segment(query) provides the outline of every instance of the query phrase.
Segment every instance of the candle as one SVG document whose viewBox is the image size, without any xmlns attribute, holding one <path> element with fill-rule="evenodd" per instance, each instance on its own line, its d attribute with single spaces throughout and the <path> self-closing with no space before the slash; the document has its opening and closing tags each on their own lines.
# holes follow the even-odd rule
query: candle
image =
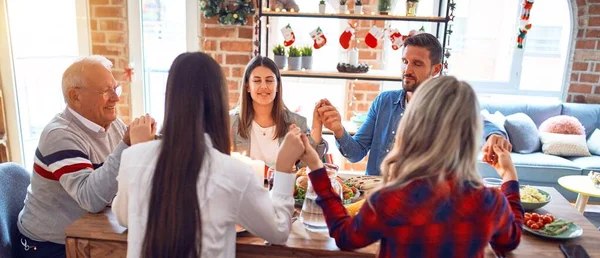
<svg viewBox="0 0 600 258">
<path fill-rule="evenodd" d="M 263 183 L 264 181 L 265 175 L 265 162 L 260 160 L 253 160 L 249 157 L 245 156 L 245 153 L 241 154 L 236 152 L 231 152 L 231 157 L 232 157 L 246 164 L 250 165 L 253 171 L 254 175 L 258 178 L 259 182 Z"/>
<path fill-rule="evenodd" d="M 348 54 L 349 64 L 353 65 L 354 66 L 358 66 L 358 55 L 359 57 L 358 50 L 356 48 L 352 48 L 354 49 L 349 50 Z"/>
</svg>

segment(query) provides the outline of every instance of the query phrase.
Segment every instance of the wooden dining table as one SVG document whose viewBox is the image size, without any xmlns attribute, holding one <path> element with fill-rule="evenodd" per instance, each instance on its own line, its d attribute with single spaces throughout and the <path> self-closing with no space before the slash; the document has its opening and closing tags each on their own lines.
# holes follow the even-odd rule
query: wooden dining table
<svg viewBox="0 0 600 258">
<path fill-rule="evenodd" d="M 238 233 L 236 248 L 236 257 L 355 257 L 375 257 L 379 248 L 378 242 L 364 248 L 353 251 L 342 251 L 335 245 L 335 240 L 329 237 L 327 232 L 314 232 L 306 230 L 300 221 L 295 221 L 292 225 L 292 230 L 286 245 L 281 246 L 269 245 L 262 239 L 247 232 Z M 100 213 L 94 214 L 87 214 L 70 225 L 66 230 L 66 245 L 67 257 L 71 258 L 92 257 L 126 257 L 127 243 L 127 229 L 120 226 L 111 210 L 108 208 Z M 552 195 L 552 201 L 544 207 L 536 211 L 542 214 L 551 213 L 557 218 L 561 218 L 572 221 L 583 229 L 583 235 L 577 238 L 568 240 L 555 240 L 533 235 L 524 231 L 519 247 L 515 250 L 504 255 L 508 257 L 564 257 L 559 248 L 559 244 L 573 244 L 582 245 L 591 257 L 600 257 L 600 232 L 557 191 L 550 187 L 537 187 Z M 498 257 L 489 246 L 486 250 L 486 257 Z"/>
</svg>

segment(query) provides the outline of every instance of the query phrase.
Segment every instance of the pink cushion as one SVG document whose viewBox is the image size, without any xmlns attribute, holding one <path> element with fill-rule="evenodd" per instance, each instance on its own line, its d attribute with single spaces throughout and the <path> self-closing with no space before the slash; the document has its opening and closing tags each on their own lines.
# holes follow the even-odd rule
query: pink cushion
<svg viewBox="0 0 600 258">
<path fill-rule="evenodd" d="M 562 115 L 558 115 L 560 116 L 555 116 L 548 119 L 541 124 L 539 128 L 539 132 L 542 133 L 569 134 L 574 135 L 585 135 L 585 128 L 578 119 L 572 116 Z"/>
</svg>

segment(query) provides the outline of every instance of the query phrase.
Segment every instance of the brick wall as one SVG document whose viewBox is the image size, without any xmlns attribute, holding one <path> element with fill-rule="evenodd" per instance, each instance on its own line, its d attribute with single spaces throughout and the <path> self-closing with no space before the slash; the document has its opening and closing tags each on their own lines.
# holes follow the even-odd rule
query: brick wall
<svg viewBox="0 0 600 258">
<path fill-rule="evenodd" d="M 123 88 L 123 91 L 117 108 L 119 117 L 127 124 L 131 122 L 131 110 L 130 105 L 131 101 L 130 94 L 130 84 L 123 80 L 124 76 L 124 69 L 128 67 L 129 59 L 128 23 L 127 18 L 127 0 L 89 0 L 90 27 L 91 33 L 92 54 L 97 54 L 105 56 L 113 62 L 113 74 Z"/>
<path fill-rule="evenodd" d="M 212 55 L 221 65 L 228 82 L 229 98 L 229 105 L 231 109 L 237 104 L 239 97 L 239 89 L 246 64 L 248 63 L 253 56 L 252 52 L 254 48 L 252 44 L 254 36 L 253 21 L 253 17 L 248 17 L 248 24 L 241 26 L 229 26 L 218 24 L 216 18 L 206 19 L 201 15 L 201 23 L 202 29 L 200 50 Z"/>
<path fill-rule="evenodd" d="M 574 48 L 567 101 L 569 102 L 588 103 L 592 103 L 592 99 L 597 98 L 600 94 L 600 0 L 572 0 L 576 12 L 576 22 L 575 27 L 577 34 L 573 44 Z"/>
</svg>

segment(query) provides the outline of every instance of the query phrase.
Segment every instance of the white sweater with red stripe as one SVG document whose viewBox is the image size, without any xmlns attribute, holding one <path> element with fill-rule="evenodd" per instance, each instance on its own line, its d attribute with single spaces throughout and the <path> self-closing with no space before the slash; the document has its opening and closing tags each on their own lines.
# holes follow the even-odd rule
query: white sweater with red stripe
<svg viewBox="0 0 600 258">
<path fill-rule="evenodd" d="M 92 130 L 90 126 L 86 126 L 84 118 L 78 118 L 68 108 L 55 117 L 43 130 L 35 155 L 34 167 L 23 210 L 19 213 L 18 228 L 22 234 L 36 241 L 47 241 L 61 244 L 65 243 L 65 228 L 87 212 L 100 212 L 111 202 L 117 191 L 117 184 L 116 177 L 118 173 L 122 151 L 128 147 L 122 140 L 127 126 L 119 119 L 113 122 L 107 130 Z"/>
</svg>

